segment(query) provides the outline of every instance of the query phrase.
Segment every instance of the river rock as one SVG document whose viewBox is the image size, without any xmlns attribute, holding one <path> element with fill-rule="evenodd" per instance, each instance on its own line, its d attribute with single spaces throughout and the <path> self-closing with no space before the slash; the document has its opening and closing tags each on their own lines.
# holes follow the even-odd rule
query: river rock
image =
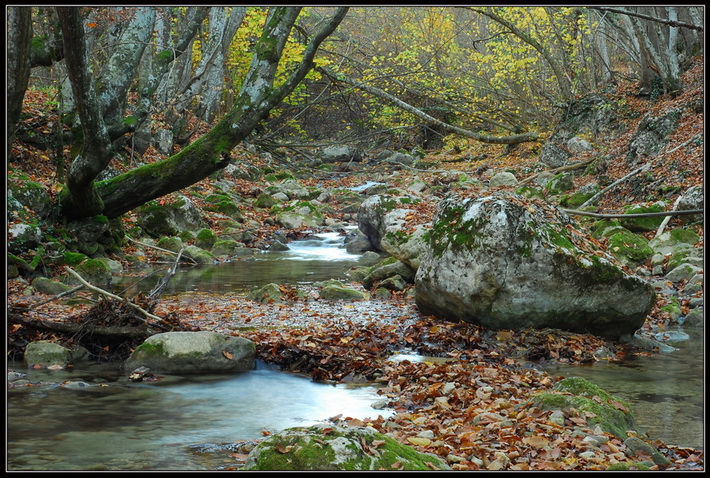
<svg viewBox="0 0 710 478">
<path fill-rule="evenodd" d="M 354 254 L 366 252 L 375 250 L 368 237 L 358 229 L 350 232 L 347 234 L 344 240 L 345 247 L 347 252 Z"/>
<path fill-rule="evenodd" d="M 363 291 L 358 290 L 336 283 L 329 283 L 319 290 L 319 297 L 324 300 L 333 301 L 344 300 L 348 301 L 357 300 L 365 300 L 369 298 L 369 294 Z"/>
<path fill-rule="evenodd" d="M 642 326 L 655 300 L 655 290 L 640 278 L 626 274 L 605 251 L 597 250 L 584 234 L 573 227 L 571 219 L 559 210 L 538 201 L 527 200 L 515 195 L 500 194 L 477 199 L 447 198 L 440 203 L 431 230 L 429 247 L 423 258 L 415 279 L 417 305 L 422 313 L 480 324 L 493 329 L 558 328 L 583 333 L 590 333 L 613 339 L 632 334 Z"/>
<path fill-rule="evenodd" d="M 494 174 L 489 181 L 489 186 L 493 187 L 504 186 L 512 186 L 517 185 L 518 181 L 516 177 L 512 172 L 505 171 Z"/>
<path fill-rule="evenodd" d="M 370 269 L 366 276 L 362 280 L 363 286 L 368 289 L 372 288 L 376 282 L 385 280 L 391 278 L 399 277 L 400 279 L 410 283 L 414 281 L 416 271 L 404 263 L 393 257 L 391 257 L 372 267 Z"/>
<path fill-rule="evenodd" d="M 212 331 L 201 331 L 197 332 L 169 332 L 157 334 L 150 337 L 137 347 L 126 361 L 124 365 L 124 370 L 131 371 L 139 367 L 146 367 L 155 372 L 170 373 L 199 373 L 203 372 L 232 373 L 245 372 L 253 369 L 255 362 L 255 344 L 250 340 L 240 337 L 225 336 Z"/>
<path fill-rule="evenodd" d="M 419 202 L 421 199 L 411 196 L 374 195 L 370 197 L 361 204 L 358 213 L 358 227 L 369 239 L 375 250 L 386 252 L 416 270 L 419 266 L 422 255 L 426 249 L 427 224 L 420 224 L 411 228 L 406 225 L 406 219 L 409 214 L 419 214 L 406 206 Z"/>
<path fill-rule="evenodd" d="M 355 148 L 348 145 L 334 145 L 324 148 L 321 154 L 321 160 L 325 163 L 330 163 L 352 161 L 361 161 L 362 157 L 361 153 Z"/>
<path fill-rule="evenodd" d="M 260 443 L 249 453 L 244 470 L 299 471 L 394 470 L 450 470 L 449 466 L 437 456 L 420 452 L 411 447 L 402 444 L 370 427 L 341 427 L 326 422 L 308 427 L 299 427 L 289 428 L 267 438 Z"/>
<path fill-rule="evenodd" d="M 298 200 L 291 203 L 278 212 L 275 219 L 282 227 L 289 229 L 299 229 L 305 226 L 312 228 L 325 225 L 325 217 L 316 206 L 316 202 Z"/>
<path fill-rule="evenodd" d="M 21 223 L 10 225 L 7 230 L 8 240 L 8 252 L 15 254 L 19 254 L 38 247 L 42 240 L 42 233 L 39 227 L 33 225 Z"/>
<path fill-rule="evenodd" d="M 570 157 L 569 153 L 553 142 L 546 142 L 542 147 L 540 154 L 540 161 L 548 166 L 552 168 L 558 168 L 565 165 Z"/>
<path fill-rule="evenodd" d="M 176 201 L 170 203 L 162 204 L 157 201 L 151 201 L 136 209 L 138 225 L 149 235 L 155 238 L 163 236 L 179 236 L 182 231 L 195 231 L 203 228 L 207 225 L 202 218 L 200 211 L 186 196 L 178 194 Z"/>
<path fill-rule="evenodd" d="M 58 366 L 65 367 L 73 361 L 73 355 L 72 350 L 61 345 L 48 341 L 37 341 L 28 343 L 25 349 L 24 356 L 25 364 L 29 367 L 39 366 L 44 367 Z"/>
</svg>

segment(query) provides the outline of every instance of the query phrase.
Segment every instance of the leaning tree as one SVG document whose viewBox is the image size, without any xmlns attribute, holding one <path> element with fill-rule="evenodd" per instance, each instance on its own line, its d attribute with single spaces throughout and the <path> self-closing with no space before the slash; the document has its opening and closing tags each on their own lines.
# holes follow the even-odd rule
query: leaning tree
<svg viewBox="0 0 710 478">
<path fill-rule="evenodd" d="M 287 70 L 286 78 L 275 82 L 286 44 L 303 7 L 281 6 L 269 8 L 260 37 L 256 39 L 251 64 L 230 108 L 208 133 L 165 160 L 141 166 L 108 180 L 98 180 L 100 173 L 106 169 L 115 155 L 115 142 L 148 117 L 157 88 L 177 57 L 187 50 L 197 30 L 210 12 L 206 7 L 189 8 L 175 42 L 154 55 L 152 73 L 143 81 L 131 116 L 125 115 L 128 93 L 135 86 L 145 48 L 155 40 L 156 7 L 133 7 L 122 21 L 121 37 L 115 44 L 99 74 L 91 57 L 91 45 L 93 40 L 84 10 L 77 7 L 57 7 L 56 12 L 60 26 L 67 73 L 81 128 L 80 147 L 71 162 L 66 181 L 59 197 L 60 214 L 68 219 L 78 219 L 101 214 L 109 218 L 115 218 L 151 200 L 184 188 L 197 182 L 229 164 L 231 150 L 249 135 L 274 107 L 294 90 L 314 66 L 314 58 L 320 45 L 339 25 L 347 13 L 348 7 L 328 8 L 331 15 L 323 19 L 309 36 L 299 62 Z M 26 28 L 17 30 L 26 35 Z"/>
</svg>

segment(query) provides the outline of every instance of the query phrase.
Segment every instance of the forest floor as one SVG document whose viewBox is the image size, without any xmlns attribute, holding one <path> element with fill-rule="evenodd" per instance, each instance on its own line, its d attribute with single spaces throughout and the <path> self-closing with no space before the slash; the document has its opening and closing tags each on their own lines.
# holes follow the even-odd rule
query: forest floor
<svg viewBox="0 0 710 478">
<path fill-rule="evenodd" d="M 355 425 L 369 425 L 423 451 L 441 455 L 455 470 L 603 470 L 613 464 L 633 464 L 650 459 L 647 455 L 629 456 L 623 441 L 589 425 L 590 416 L 574 409 L 566 411 L 564 425 L 551 420 L 550 413 L 532 405 L 534 394 L 551 389 L 559 379 L 538 370 L 520 365 L 520 359 L 544 356 L 545 360 L 582 364 L 601 360 L 622 361 L 634 354 L 652 353 L 587 335 L 546 330 L 492 331 L 470 324 L 445 322 L 419 313 L 412 298 L 404 292 L 389 298 L 343 304 L 295 299 L 282 304 L 261 304 L 239 297 L 192 293 L 161 298 L 155 315 L 175 314 L 187 327 L 244 336 L 257 342 L 259 358 L 325 382 L 376 382 L 382 387 L 380 392 L 397 414 L 389 419 L 374 416 L 368 421 L 333 416 L 333 422 Z M 372 163 L 347 172 L 301 179 L 302 184 L 326 188 L 358 186 L 366 180 L 380 180 L 396 186 L 410 183 L 414 176 L 437 185 L 462 172 L 484 180 L 496 171 L 511 170 L 521 180 L 543 169 L 538 162 L 539 144 L 528 143 L 506 153 L 504 146 L 472 144 L 465 149 L 430 152 L 424 160 L 433 166 L 422 170 Z M 633 133 L 647 111 L 659 112 L 691 104 L 703 96 L 702 63 L 685 75 L 686 90 L 677 98 L 663 97 L 653 103 L 633 96 L 633 84 L 616 92 L 630 109 L 639 113 L 620 135 L 595 144 L 595 151 L 577 155 L 571 161 L 586 161 L 602 147 L 610 160 L 605 174 L 615 181 L 637 168 L 623 160 Z M 657 161 L 652 171 L 654 182 L 677 187 L 664 198 L 672 204 L 679 193 L 704 182 L 702 148 L 680 149 Z M 13 146 L 18 160 L 8 166 L 45 185 L 52 194 L 58 193 L 55 163 L 42 151 L 20 144 Z M 650 201 L 647 183 L 627 181 L 601 197 L 598 211 L 618 214 L 626 204 Z M 671 461 L 669 466 L 652 465 L 651 469 L 704 470 L 704 451 L 657 442 L 650 442 Z M 665 151 L 669 151 L 704 132 L 703 112 L 684 114 Z M 33 312 L 51 321 L 80 317 L 89 308 L 88 304 L 50 301 Z M 30 305 L 50 297 L 40 294 L 26 295 L 27 281 L 19 278 L 8 280 L 8 305 Z M 263 209 L 243 210 L 245 218 L 264 225 L 256 234 L 265 239 L 278 230 Z M 295 167 L 293 163 L 270 164 L 263 156 L 241 148 L 232 156 L 245 165 Z M 666 303 L 660 296 L 643 329 L 663 330 L 669 319 L 659 308 Z M 388 360 L 394 353 L 410 351 L 436 358 L 421 362 Z M 237 189 L 248 195 L 264 187 L 260 181 L 237 180 Z M 423 222 L 432 218 L 434 202 L 423 202 L 416 221 Z M 217 190 L 213 181 L 208 179 L 196 184 L 202 194 Z M 574 186 L 581 187 L 594 176 L 577 176 Z M 209 226 L 219 235 L 221 222 L 214 217 Z M 600 445 L 591 445 L 588 436 L 605 436 Z M 143 162 L 162 159 L 150 149 Z M 238 469 L 245 457 L 234 454 L 234 469 Z M 464 155 L 486 158 L 479 161 L 460 161 Z M 680 227 L 679 219 L 673 218 L 667 228 Z M 129 227 L 136 219 L 129 213 L 124 219 Z M 10 327 L 9 335 L 20 335 L 19 329 Z M 480 193 L 473 187 L 466 192 L 473 196 Z M 134 247 L 127 243 L 125 253 L 130 255 Z M 602 357 L 598 351 L 605 348 L 611 353 Z M 453 392 L 447 389 L 450 382 L 457 385 Z M 52 333 L 44 333 L 41 338 L 52 339 Z M 119 170 L 129 165 L 117 164 Z"/>
</svg>

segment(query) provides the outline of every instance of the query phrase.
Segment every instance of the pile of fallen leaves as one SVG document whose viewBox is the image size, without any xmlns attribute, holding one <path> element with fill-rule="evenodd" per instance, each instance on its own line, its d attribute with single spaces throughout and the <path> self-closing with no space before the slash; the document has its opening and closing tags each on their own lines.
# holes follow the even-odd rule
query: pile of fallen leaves
<svg viewBox="0 0 710 478">
<path fill-rule="evenodd" d="M 375 382 L 381 384 L 379 392 L 396 413 L 393 417 L 364 420 L 333 416 L 333 422 L 357 426 L 368 425 L 422 451 L 434 453 L 443 458 L 456 470 L 603 470 L 615 463 L 629 464 L 650 459 L 642 455 L 629 457 L 621 440 L 587 423 L 591 415 L 574 409 L 566 410 L 564 426 L 550 419 L 551 412 L 536 408 L 531 400 L 534 394 L 551 389 L 557 379 L 532 367 L 524 367 L 518 359 L 527 354 L 530 360 L 554 360 L 571 363 L 584 363 L 608 359 L 595 356 L 603 347 L 616 352 L 611 358 L 622 356 L 629 350 L 626 346 L 605 342 L 597 337 L 550 330 L 528 331 L 489 331 L 472 324 L 443 322 L 432 317 L 413 317 L 404 312 L 401 319 L 365 322 L 336 319 L 305 324 L 298 328 L 245 331 L 237 333 L 255 340 L 259 357 L 286 370 L 305 374 L 320 382 Z M 674 463 L 671 467 L 686 469 L 702 465 L 702 453 L 687 448 L 671 447 L 657 441 L 654 445 Z M 422 360 L 398 359 L 398 352 L 431 356 Z M 588 436 L 603 437 L 601 446 L 591 445 Z M 534 352 L 543 357 L 529 357 Z"/>
</svg>

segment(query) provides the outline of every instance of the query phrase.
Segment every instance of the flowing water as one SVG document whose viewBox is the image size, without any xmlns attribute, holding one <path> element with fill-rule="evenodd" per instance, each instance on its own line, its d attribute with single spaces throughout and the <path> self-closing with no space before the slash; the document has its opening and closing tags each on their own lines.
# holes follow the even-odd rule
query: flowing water
<svg viewBox="0 0 710 478">
<path fill-rule="evenodd" d="M 8 470 L 205 470 L 215 465 L 194 451 L 208 444 L 226 444 L 263 438 L 263 432 L 274 432 L 288 427 L 310 425 L 340 414 L 355 418 L 388 416 L 389 411 L 372 409 L 371 405 L 380 398 L 373 387 L 335 386 L 315 383 L 308 378 L 278 371 L 258 362 L 256 370 L 236 375 L 207 375 L 167 378 L 153 384 L 130 384 L 116 365 L 94 365 L 69 371 L 25 370 L 30 381 L 48 384 L 13 388 L 8 393 Z M 91 385 L 78 389 L 66 389 L 56 385 L 66 381 Z"/>
<path fill-rule="evenodd" d="M 387 410 L 374 410 L 371 405 L 380 398 L 373 387 L 356 387 L 324 385 L 259 364 L 256 370 L 238 375 L 170 377 L 162 382 L 131 385 L 117 365 L 96 364 L 66 371 L 26 370 L 19 364 L 15 369 L 28 373 L 27 380 L 48 384 L 31 387 L 16 387 L 8 391 L 8 423 L 7 448 L 8 470 L 199 470 L 220 469 L 211 454 L 196 452 L 212 446 L 225 451 L 224 444 L 260 439 L 265 431 L 271 432 L 294 426 L 311 424 L 339 414 L 355 418 L 387 416 Z M 676 445 L 704 448 L 704 384 L 703 335 L 690 333 L 690 340 L 673 344 L 679 350 L 651 357 L 636 357 L 622 364 L 598 363 L 591 366 L 550 365 L 546 370 L 553 375 L 586 377 L 611 393 L 632 402 L 640 425 L 654 438 Z M 180 271 L 173 278 L 165 295 L 195 290 L 223 293 L 243 293 L 270 282 L 295 285 L 311 283 L 332 278 L 343 279 L 348 269 L 361 263 L 361 256 L 346 253 L 340 233 L 326 233 L 289 244 L 290 251 L 261 253 L 249 259 Z M 56 385 L 64 381 L 83 381 L 93 385 L 73 391 Z M 136 279 L 127 277 L 118 287 L 126 287 Z M 148 292 L 155 283 L 146 282 L 140 288 Z M 226 453 L 226 461 L 235 461 Z"/>
<path fill-rule="evenodd" d="M 357 265 L 362 265 L 363 255 L 347 253 L 343 243 L 345 237 L 337 232 L 314 234 L 311 238 L 290 242 L 288 251 L 267 251 L 229 262 L 212 265 L 197 266 L 180 270 L 171 279 L 163 294 L 168 295 L 191 291 L 209 291 L 217 294 L 224 293 L 237 294 L 244 293 L 271 282 L 290 285 L 309 284 L 330 279 L 344 279 L 347 270 Z M 136 290 L 148 293 L 158 281 L 158 274 L 138 283 Z M 114 282 L 116 292 L 128 287 L 136 282 L 136 278 L 124 277 Z M 146 269 L 140 272 L 145 275 L 156 269 Z"/>
</svg>

